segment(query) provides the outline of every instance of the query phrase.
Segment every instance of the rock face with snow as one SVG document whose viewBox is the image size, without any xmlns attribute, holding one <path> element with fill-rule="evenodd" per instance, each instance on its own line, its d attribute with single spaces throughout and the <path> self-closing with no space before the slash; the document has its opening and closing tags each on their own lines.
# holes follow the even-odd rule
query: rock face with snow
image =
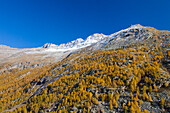
<svg viewBox="0 0 170 113">
<path fill-rule="evenodd" d="M 94 34 L 89 36 L 84 42 L 85 45 L 90 45 L 94 43 L 98 42 L 102 40 L 106 37 L 107 37 L 107 35 L 96 33 Z"/>
<path fill-rule="evenodd" d="M 43 45 L 43 48 L 55 47 L 56 45 L 51 43 L 47 43 Z"/>
<path fill-rule="evenodd" d="M 49 51 L 52 50 L 60 51 L 75 50 L 89 46 L 95 43 L 100 41 L 106 37 L 106 35 L 97 33 L 95 34 L 94 34 L 86 38 L 88 39 L 84 40 L 82 38 L 78 38 L 78 39 L 72 41 L 65 44 L 56 45 L 51 43 L 47 43 L 42 47 L 45 48 L 49 49 Z"/>
<path fill-rule="evenodd" d="M 155 36 L 154 35 L 158 30 L 156 32 L 156 29 L 150 29 L 150 27 L 146 27 L 139 25 L 141 24 L 135 24 L 137 25 L 132 25 L 126 29 L 121 30 L 117 32 L 107 36 L 107 37 L 102 40 L 98 42 L 97 43 L 95 47 L 95 48 L 100 49 L 98 48 L 109 49 L 114 49 L 119 48 L 123 46 L 129 45 L 133 43 L 133 44 L 143 42 L 141 43 L 146 42 L 147 44 L 147 41 L 154 41 L 151 39 Z"/>
</svg>

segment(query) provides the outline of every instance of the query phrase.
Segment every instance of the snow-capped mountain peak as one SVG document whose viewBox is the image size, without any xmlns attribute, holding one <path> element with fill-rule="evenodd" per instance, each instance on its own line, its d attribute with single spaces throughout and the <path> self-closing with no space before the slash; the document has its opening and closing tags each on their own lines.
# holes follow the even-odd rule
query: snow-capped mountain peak
<svg viewBox="0 0 170 113">
<path fill-rule="evenodd" d="M 143 28 L 143 26 L 139 24 L 134 24 L 136 25 L 130 25 L 129 29 L 130 28 Z"/>
<path fill-rule="evenodd" d="M 86 44 L 90 44 L 95 43 L 105 38 L 106 36 L 107 38 L 107 35 L 96 33 L 92 35 L 91 35 L 88 37 L 87 38 L 84 43 Z"/>
<path fill-rule="evenodd" d="M 51 43 L 47 43 L 43 45 L 43 48 L 47 48 L 54 47 L 57 45 Z"/>
<path fill-rule="evenodd" d="M 96 33 L 92 35 L 89 36 L 89 38 L 88 36 L 86 40 L 81 39 L 83 38 L 79 38 L 77 39 L 72 41 L 65 44 L 56 45 L 51 43 L 47 43 L 42 47 L 45 48 L 46 48 L 50 50 L 51 52 L 51 49 L 58 51 L 62 51 L 73 50 L 83 48 L 89 46 L 94 43 L 98 42 L 106 37 L 106 35 L 97 33 Z"/>
<path fill-rule="evenodd" d="M 77 42 L 80 42 L 85 41 L 81 38 L 79 38 L 73 41 Z"/>
</svg>

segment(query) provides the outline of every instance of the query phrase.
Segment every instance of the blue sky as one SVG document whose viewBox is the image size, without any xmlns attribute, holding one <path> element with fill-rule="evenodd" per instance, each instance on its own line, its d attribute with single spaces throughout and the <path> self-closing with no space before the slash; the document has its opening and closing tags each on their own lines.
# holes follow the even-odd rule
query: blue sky
<svg viewBox="0 0 170 113">
<path fill-rule="evenodd" d="M 132 24 L 140 24 L 146 26 L 151 26 L 161 30 L 170 30 L 170 0 L 0 0 L 0 44 L 2 44 L 17 48 L 24 48 L 39 47 L 46 43 L 52 43 L 56 44 L 65 43 L 80 37 L 84 39 L 88 36 L 94 33 L 98 33 L 111 34 L 122 29 L 126 28 Z"/>
</svg>

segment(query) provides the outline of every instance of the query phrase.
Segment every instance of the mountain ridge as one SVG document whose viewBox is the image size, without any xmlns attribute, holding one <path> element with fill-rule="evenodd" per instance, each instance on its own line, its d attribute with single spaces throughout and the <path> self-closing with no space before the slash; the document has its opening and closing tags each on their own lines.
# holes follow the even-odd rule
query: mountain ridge
<svg viewBox="0 0 170 113">
<path fill-rule="evenodd" d="M 166 30 L 158 30 L 152 27 L 148 26 L 143 26 L 139 24 L 133 24 L 135 25 L 130 25 L 128 28 L 120 30 L 117 32 L 113 33 L 109 35 L 106 35 L 102 33 L 95 33 L 87 37 L 85 40 L 81 38 L 78 38 L 69 42 L 65 43 L 60 43 L 62 44 L 57 45 L 53 43 L 47 43 L 43 45 L 42 48 L 47 48 L 45 49 L 51 48 L 62 51 L 70 50 L 73 49 L 73 50 L 86 47 L 91 45 L 92 44 L 96 43 L 102 40 L 107 37 L 113 38 L 114 37 L 118 34 L 122 32 L 123 32 L 133 29 L 140 29 L 145 28 L 143 29 L 148 29 L 152 30 L 156 32 L 157 31 L 161 32 L 165 32 L 169 33 L 170 31 Z M 12 48 L 12 47 L 5 45 L 0 45 L 0 49 L 7 48 Z M 35 49 L 33 48 L 18 48 L 21 49 Z M 37 47 L 37 48 L 41 48 L 42 47 Z"/>
<path fill-rule="evenodd" d="M 29 60 L 29 62 L 34 62 L 37 60 L 45 60 L 46 63 L 46 58 L 49 58 L 48 64 L 50 62 L 56 62 L 63 59 L 64 58 L 68 55 L 74 52 L 85 51 L 105 50 L 114 49 L 120 48 L 128 45 L 140 43 L 145 43 L 149 45 L 147 46 L 152 46 L 153 44 L 157 44 L 160 42 L 163 46 L 167 46 L 169 42 L 169 38 L 166 38 L 170 36 L 170 31 L 161 31 L 156 29 L 152 27 L 145 27 L 139 24 L 134 24 L 136 25 L 132 25 L 125 29 L 123 29 L 119 31 L 109 35 L 105 35 L 101 33 L 96 33 L 89 36 L 84 40 L 81 38 L 79 38 L 70 42 L 64 44 L 56 45 L 51 43 L 47 43 L 45 44 L 41 47 L 33 48 L 12 48 L 8 46 L 2 45 L 0 47 L 0 64 L 1 64 L 13 61 L 14 62 L 22 62 L 26 60 Z M 157 42 L 152 44 L 152 41 L 156 41 Z M 158 40 L 160 41 L 158 43 L 157 39 Z M 24 59 L 24 58 L 28 58 L 29 59 Z"/>
</svg>

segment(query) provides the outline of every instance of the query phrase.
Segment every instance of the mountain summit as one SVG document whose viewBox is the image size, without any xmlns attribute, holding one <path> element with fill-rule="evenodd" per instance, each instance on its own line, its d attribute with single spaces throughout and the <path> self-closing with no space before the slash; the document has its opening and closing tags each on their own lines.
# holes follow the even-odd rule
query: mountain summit
<svg viewBox="0 0 170 113">
<path fill-rule="evenodd" d="M 50 50 L 52 49 L 58 51 L 64 51 L 71 50 L 75 50 L 89 46 L 95 43 L 100 41 L 106 37 L 106 35 L 97 33 L 96 33 L 92 35 L 86 38 L 88 39 L 84 40 L 82 38 L 78 38 L 78 39 L 72 41 L 65 44 L 56 45 L 51 43 L 46 43 L 44 46 L 43 44 L 43 48 L 46 48 Z"/>
</svg>

